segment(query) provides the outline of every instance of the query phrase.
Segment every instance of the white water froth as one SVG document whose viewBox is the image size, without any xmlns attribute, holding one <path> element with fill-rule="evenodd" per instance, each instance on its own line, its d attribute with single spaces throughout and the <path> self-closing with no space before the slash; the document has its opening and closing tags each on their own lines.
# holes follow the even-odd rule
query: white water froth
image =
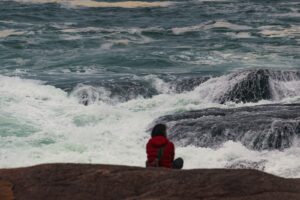
<svg viewBox="0 0 300 200">
<path fill-rule="evenodd" d="M 272 88 L 272 95 L 274 100 L 280 100 L 284 98 L 291 98 L 295 97 L 300 96 L 300 81 L 299 79 L 295 79 L 291 81 L 284 81 L 272 80 L 270 81 Z"/>
<path fill-rule="evenodd" d="M 25 33 L 24 32 L 11 29 L 7 29 L 9 30 L 0 30 L 0 38 L 5 38 L 9 36 L 17 35 L 21 35 Z"/>
<path fill-rule="evenodd" d="M 193 92 L 197 92 L 202 100 L 209 102 L 217 102 L 229 91 L 237 84 L 246 78 L 251 71 L 245 71 L 241 72 L 233 73 L 226 75 L 220 77 L 212 78 L 198 86 Z M 285 74 L 281 73 L 278 70 L 278 74 L 274 74 L 270 75 L 270 80 L 269 80 L 271 88 L 272 98 L 272 102 L 278 102 L 282 101 L 287 98 L 292 98 L 300 96 L 300 79 L 299 75 L 297 75 L 292 71 Z"/>
<path fill-rule="evenodd" d="M 79 99 L 79 103 L 83 103 L 82 104 L 86 103 L 99 101 L 108 102 L 112 102 L 112 98 L 111 100 L 109 97 L 111 93 L 104 88 L 102 87 L 95 87 L 87 85 L 82 84 L 78 84 L 72 91 L 70 95 L 78 99 Z"/>
<path fill-rule="evenodd" d="M 64 26 L 59 25 L 55 25 L 55 27 L 62 29 L 61 31 L 65 33 L 75 33 L 94 32 L 102 32 L 113 33 L 117 32 L 119 33 L 123 32 L 133 34 L 139 34 L 143 32 L 160 32 L 166 30 L 160 27 L 156 27 L 140 28 L 136 27 L 128 28 L 116 27 L 112 28 L 94 27 L 89 27 L 79 28 Z"/>
<path fill-rule="evenodd" d="M 293 9 L 293 12 L 284 13 L 278 14 L 273 14 L 270 16 L 275 17 L 286 17 L 295 18 L 299 18 L 300 16 L 300 12 L 299 11 L 295 9 L 294 11 Z"/>
<path fill-rule="evenodd" d="M 112 28 L 94 27 L 74 28 L 76 27 L 61 26 L 55 25 L 55 27 L 60 29 L 61 32 L 65 33 L 63 36 L 65 40 L 75 40 L 82 39 L 82 33 L 92 33 L 94 38 L 106 38 L 104 43 L 99 48 L 103 50 L 108 50 L 115 46 L 127 46 L 130 44 L 144 44 L 149 43 L 155 40 L 142 34 L 145 32 L 159 32 L 165 29 L 157 27 L 141 28 L 134 27 L 130 28 L 126 28 L 118 27 Z"/>
<path fill-rule="evenodd" d="M 257 29 L 261 30 L 260 33 L 261 34 L 266 37 L 274 38 L 287 37 L 295 37 L 299 38 L 300 36 L 300 26 L 292 25 L 291 27 L 287 28 L 279 26 L 262 26 Z"/>
<path fill-rule="evenodd" d="M 146 156 L 145 151 L 145 145 L 150 136 L 145 130 L 150 123 L 156 118 L 163 115 L 181 111 L 214 107 L 219 107 L 223 108 L 255 105 L 272 102 L 264 101 L 259 103 L 239 104 L 230 103 L 226 105 L 220 105 L 211 101 L 217 94 L 229 87 L 224 81 L 228 79 L 228 75 L 217 78 L 212 79 L 191 92 L 176 94 L 172 93 L 157 95 L 150 99 L 137 99 L 113 105 L 100 101 L 94 104 L 87 106 L 78 103 L 78 99 L 55 87 L 43 84 L 42 82 L 22 79 L 15 77 L 0 76 L 0 120 L 1 126 L 0 139 L 0 168 L 7 167 L 27 166 L 40 163 L 65 162 L 119 164 L 129 165 L 144 166 Z M 229 141 L 218 149 L 190 147 L 176 147 L 176 155 L 185 159 L 185 168 L 221 168 L 240 160 L 244 160 L 256 162 L 264 159 L 264 167 L 266 172 L 286 177 L 300 177 L 300 148 L 298 144 L 291 148 L 281 151 L 264 151 L 260 152 L 249 150 L 239 143 Z M 232 84 L 245 76 L 241 75 L 237 80 L 232 80 Z M 158 83 L 158 87 L 166 85 Z"/>
<path fill-rule="evenodd" d="M 154 75 L 148 75 L 144 77 L 144 80 L 149 81 L 154 88 L 160 93 L 165 94 L 169 94 L 174 93 L 174 91 L 169 83 L 166 82 Z"/>
<path fill-rule="evenodd" d="M 254 36 L 253 36 L 248 32 L 239 32 L 235 33 L 227 33 L 225 34 L 233 38 L 241 38 L 239 39 L 246 38 L 254 38 Z"/>
<path fill-rule="evenodd" d="M 252 28 L 252 27 L 244 25 L 240 25 L 234 24 L 224 20 L 220 20 L 213 23 L 204 23 L 197 25 L 185 27 L 174 28 L 173 27 L 172 32 L 176 35 L 184 34 L 190 32 L 194 32 L 203 30 L 207 30 L 215 28 L 225 28 L 237 31 L 240 30 L 248 30 Z"/>
</svg>

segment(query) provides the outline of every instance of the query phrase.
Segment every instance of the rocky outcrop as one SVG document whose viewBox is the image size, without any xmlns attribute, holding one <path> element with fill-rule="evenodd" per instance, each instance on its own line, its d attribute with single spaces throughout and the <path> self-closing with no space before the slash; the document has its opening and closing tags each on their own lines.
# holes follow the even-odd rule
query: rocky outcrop
<svg viewBox="0 0 300 200">
<path fill-rule="evenodd" d="M 57 85 L 56 86 L 70 93 L 70 95 L 76 97 L 81 104 L 88 105 L 100 101 L 111 103 L 125 102 L 137 98 L 149 98 L 161 94 L 190 92 L 194 90 L 200 94 L 199 98 L 214 102 L 223 104 L 230 101 L 238 103 L 241 102 L 257 102 L 261 100 L 276 100 L 288 97 L 300 96 L 300 89 L 294 89 L 300 87 L 300 70 L 286 70 L 252 69 L 250 70 L 243 70 L 235 72 L 217 77 L 211 77 L 195 75 L 185 75 L 181 76 L 177 75 L 151 75 L 141 76 L 108 78 L 97 80 L 87 80 L 82 84 L 75 85 L 72 83 Z M 292 87 L 286 87 L 285 83 L 289 83 Z"/>
<path fill-rule="evenodd" d="M 260 69 L 261 70 L 250 71 L 244 79 L 237 83 L 220 99 L 220 103 L 224 103 L 228 101 L 239 102 L 256 102 L 260 100 L 267 99 L 272 99 L 271 88 L 269 81 L 269 71 Z"/>
<path fill-rule="evenodd" d="M 191 91 L 193 90 L 200 85 L 210 79 L 208 78 L 210 77 L 192 77 L 188 78 L 184 78 L 180 79 L 180 78 L 172 81 L 170 82 L 171 86 L 171 89 L 176 92 L 179 93 Z"/>
<path fill-rule="evenodd" d="M 164 93 L 180 93 L 190 91 L 194 90 L 193 89 L 209 79 L 209 77 L 179 77 L 173 76 L 169 77 L 165 76 L 160 77 L 152 76 L 145 77 L 133 78 L 118 78 L 114 79 L 102 80 L 98 82 L 93 82 L 86 84 L 79 84 L 75 86 L 73 84 L 73 89 L 71 90 L 64 85 L 57 86 L 70 93 L 70 95 L 75 97 L 80 101 L 78 102 L 85 105 L 89 105 L 97 101 L 103 101 L 109 103 L 123 102 L 138 98 L 140 97 L 145 98 L 150 98 L 156 95 Z"/>
<path fill-rule="evenodd" d="M 113 200 L 126 199 L 153 200 L 158 199 L 162 200 L 166 199 L 179 200 L 185 199 L 230 200 L 255 200 L 259 199 L 270 200 L 300 200 L 300 179 L 285 179 L 254 170 L 217 169 L 174 170 L 159 168 L 149 169 L 134 167 L 99 165 L 75 164 L 49 164 L 25 168 L 11 169 L 6 169 L 0 170 L 0 176 L 1 180 L 14 186 L 12 189 L 15 200 L 81 200 L 85 199 L 94 200 L 98 199 Z M 3 190 L 2 186 L 0 181 L 0 194 L 1 200 L 13 200 L 10 190 Z"/>
<path fill-rule="evenodd" d="M 225 94 L 218 99 L 219 102 L 223 104 L 224 103 L 230 101 L 238 103 L 241 102 L 257 102 L 261 100 L 267 100 L 276 99 L 277 96 L 286 96 L 283 94 L 279 94 L 286 92 L 281 90 L 280 85 L 281 83 L 288 82 L 296 80 L 300 81 L 300 71 L 295 71 L 297 70 L 291 71 L 272 70 L 266 69 L 259 69 L 253 70 L 242 71 L 234 73 L 228 75 L 228 82 L 233 82 L 234 84 L 229 87 Z M 232 80 L 239 80 L 236 82 Z M 287 88 L 283 88 L 284 90 Z"/>
<path fill-rule="evenodd" d="M 180 146 L 185 146 L 192 145 L 200 147 L 208 147 L 217 148 L 223 143 L 230 140 L 235 141 L 239 141 L 247 147 L 252 149 L 259 150 L 267 149 L 267 150 L 288 148 L 293 144 L 294 140 L 300 137 L 300 104 L 289 104 L 285 105 L 279 104 L 272 104 L 270 105 L 265 105 L 249 107 L 244 107 L 228 109 L 214 108 L 192 111 L 164 116 L 155 121 L 155 123 L 166 123 L 169 128 L 169 135 L 170 139 Z"/>
<path fill-rule="evenodd" d="M 139 81 L 129 80 L 119 80 L 116 82 L 112 81 L 102 82 L 99 83 L 94 86 L 90 85 L 79 84 L 75 87 L 71 93 L 71 96 L 78 98 L 79 102 L 85 105 L 89 105 L 97 101 L 103 101 L 109 103 L 119 102 L 123 102 L 140 97 L 149 98 L 159 93 L 154 89 L 156 88 L 151 87 L 149 83 Z"/>
</svg>

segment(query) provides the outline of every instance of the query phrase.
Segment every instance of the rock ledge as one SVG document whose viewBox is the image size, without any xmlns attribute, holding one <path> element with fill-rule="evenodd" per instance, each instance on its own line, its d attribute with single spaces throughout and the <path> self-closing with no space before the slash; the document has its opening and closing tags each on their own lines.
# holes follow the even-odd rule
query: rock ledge
<svg viewBox="0 0 300 200">
<path fill-rule="evenodd" d="M 47 164 L 30 167 L 13 169 L 0 169 L 0 200 L 51 200 L 56 199 L 60 200 L 106 199 L 146 199 L 150 200 L 159 199 L 178 199 L 235 200 L 255 200 L 260 199 L 269 200 L 300 200 L 300 179 L 285 179 L 254 170 L 212 169 L 179 170 L 161 169 L 148 169 L 136 167 L 101 165 L 79 164 Z"/>
</svg>

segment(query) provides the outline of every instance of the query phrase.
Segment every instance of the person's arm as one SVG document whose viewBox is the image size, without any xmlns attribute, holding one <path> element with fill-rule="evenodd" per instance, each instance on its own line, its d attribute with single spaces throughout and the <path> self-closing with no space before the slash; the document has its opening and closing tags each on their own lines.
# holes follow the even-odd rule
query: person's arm
<svg viewBox="0 0 300 200">
<path fill-rule="evenodd" d="M 150 147 L 149 140 L 146 145 L 146 149 L 147 161 L 149 158 L 150 152 L 149 151 Z"/>
<path fill-rule="evenodd" d="M 170 141 L 171 147 L 171 156 L 173 162 L 174 160 L 175 152 L 175 148 L 173 143 L 171 142 Z"/>
</svg>

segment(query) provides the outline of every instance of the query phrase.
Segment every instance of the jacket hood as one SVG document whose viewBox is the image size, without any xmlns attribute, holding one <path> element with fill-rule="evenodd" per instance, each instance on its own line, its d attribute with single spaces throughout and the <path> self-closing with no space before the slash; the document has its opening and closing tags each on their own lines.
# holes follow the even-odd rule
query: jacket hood
<svg viewBox="0 0 300 200">
<path fill-rule="evenodd" d="M 169 142 L 167 138 L 163 136 L 156 136 L 152 138 L 151 138 L 149 142 L 151 146 L 155 147 L 159 147 L 158 148 L 163 146 L 167 144 Z"/>
</svg>

